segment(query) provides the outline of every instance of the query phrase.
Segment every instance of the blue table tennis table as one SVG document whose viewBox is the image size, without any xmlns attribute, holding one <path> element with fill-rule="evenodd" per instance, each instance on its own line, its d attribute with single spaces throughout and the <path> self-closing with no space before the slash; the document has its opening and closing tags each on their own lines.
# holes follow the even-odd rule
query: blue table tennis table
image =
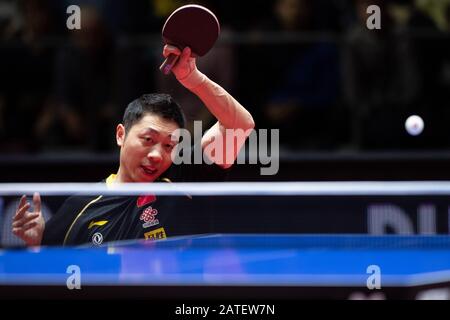
<svg viewBox="0 0 450 320">
<path fill-rule="evenodd" d="M 128 293 L 143 292 L 147 295 L 154 291 L 147 288 L 157 288 L 155 295 L 161 296 L 162 291 L 166 296 L 187 294 L 192 297 L 194 290 L 213 297 L 215 292 L 236 297 L 236 287 L 244 295 L 268 297 L 281 296 L 315 298 L 347 298 L 353 291 L 375 292 L 367 286 L 376 272 L 379 276 L 379 290 L 397 298 L 414 298 L 419 289 L 438 287 L 450 287 L 450 236 L 440 235 L 418 236 L 385 235 L 381 236 L 359 235 L 240 234 L 206 234 L 200 235 L 175 237 L 157 241 L 126 241 L 106 244 L 99 247 L 45 247 L 37 249 L 0 250 L 0 290 L 3 295 L 15 292 L 20 296 L 34 288 L 62 288 L 67 292 L 67 279 L 72 273 L 70 266 L 79 267 L 81 288 L 101 288 L 110 294 L 117 288 L 126 288 Z"/>
</svg>

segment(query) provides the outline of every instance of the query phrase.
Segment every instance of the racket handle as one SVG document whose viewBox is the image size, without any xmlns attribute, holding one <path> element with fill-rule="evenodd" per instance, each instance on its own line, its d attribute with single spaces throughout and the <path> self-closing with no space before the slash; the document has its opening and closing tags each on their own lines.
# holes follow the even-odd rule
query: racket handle
<svg viewBox="0 0 450 320">
<path fill-rule="evenodd" d="M 170 54 L 169 55 L 165 60 L 160 67 L 161 72 L 165 75 L 168 75 L 170 72 L 172 68 L 176 63 L 179 57 L 178 55 Z"/>
</svg>

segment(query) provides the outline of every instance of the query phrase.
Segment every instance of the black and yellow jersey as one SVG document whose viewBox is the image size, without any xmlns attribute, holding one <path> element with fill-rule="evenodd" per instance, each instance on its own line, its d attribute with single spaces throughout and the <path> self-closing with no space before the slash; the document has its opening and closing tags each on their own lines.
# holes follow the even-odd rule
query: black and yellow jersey
<svg viewBox="0 0 450 320">
<path fill-rule="evenodd" d="M 193 200 L 189 195 L 177 196 L 159 196 L 153 195 L 131 196 L 71 196 L 66 200 L 58 211 L 46 224 L 42 245 L 78 245 L 90 243 L 97 245 L 107 242 L 130 239 L 145 239 L 149 240 L 160 239 L 177 235 L 203 233 L 207 232 L 207 217 L 201 219 L 197 213 L 194 219 L 189 219 L 190 210 L 195 210 L 191 204 Z M 225 177 L 227 171 L 215 165 L 183 165 L 170 168 L 164 178 L 160 179 L 155 183 L 173 181 L 181 182 L 192 181 L 222 181 Z M 116 175 L 111 175 L 101 183 L 111 184 L 114 180 Z"/>
</svg>

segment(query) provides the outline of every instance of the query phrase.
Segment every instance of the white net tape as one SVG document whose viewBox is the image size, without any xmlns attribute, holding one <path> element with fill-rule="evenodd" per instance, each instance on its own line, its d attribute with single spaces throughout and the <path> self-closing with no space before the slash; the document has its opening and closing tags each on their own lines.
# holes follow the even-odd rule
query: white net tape
<svg viewBox="0 0 450 320">
<path fill-rule="evenodd" d="M 68 195 L 72 194 L 83 195 L 131 195 L 151 193 L 162 195 L 179 195 L 183 194 L 212 196 L 217 195 L 245 195 L 276 196 L 291 195 L 320 196 L 385 195 L 442 195 L 450 195 L 450 181 L 410 181 L 406 182 L 394 181 L 353 181 L 351 182 L 231 182 L 209 183 L 140 183 L 116 184 L 110 187 L 103 183 L 0 183 L 0 196 L 11 196 L 38 192 L 42 195 Z"/>
</svg>

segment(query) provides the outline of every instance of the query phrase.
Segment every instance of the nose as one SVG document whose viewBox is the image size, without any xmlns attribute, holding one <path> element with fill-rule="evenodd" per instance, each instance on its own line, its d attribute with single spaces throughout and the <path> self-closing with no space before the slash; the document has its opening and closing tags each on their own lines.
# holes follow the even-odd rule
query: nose
<svg viewBox="0 0 450 320">
<path fill-rule="evenodd" d="M 148 151 L 147 158 L 149 158 L 153 163 L 157 163 L 161 162 L 162 158 L 162 153 L 158 145 L 154 145 L 156 146 L 153 146 L 149 152 Z"/>
</svg>

